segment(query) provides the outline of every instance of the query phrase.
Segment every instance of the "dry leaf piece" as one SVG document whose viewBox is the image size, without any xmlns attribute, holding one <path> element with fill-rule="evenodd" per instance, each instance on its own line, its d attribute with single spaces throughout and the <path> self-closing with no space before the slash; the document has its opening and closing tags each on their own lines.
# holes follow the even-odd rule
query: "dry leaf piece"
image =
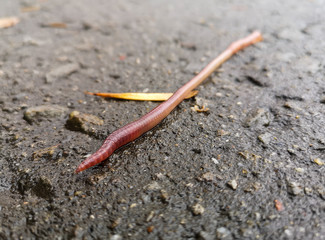
<svg viewBox="0 0 325 240">
<path fill-rule="evenodd" d="M 93 95 L 98 96 L 112 98 L 129 100 L 142 101 L 164 101 L 168 99 L 174 93 L 97 93 L 87 92 L 86 90 L 85 94 Z M 191 91 L 189 95 L 185 98 L 187 99 L 190 98 L 194 96 L 199 92 L 195 90 L 196 91 Z"/>
<path fill-rule="evenodd" d="M 19 18 L 15 17 L 8 17 L 6 18 L 0 18 L 0 28 L 7 28 L 11 27 L 15 25 L 20 21 Z"/>
</svg>

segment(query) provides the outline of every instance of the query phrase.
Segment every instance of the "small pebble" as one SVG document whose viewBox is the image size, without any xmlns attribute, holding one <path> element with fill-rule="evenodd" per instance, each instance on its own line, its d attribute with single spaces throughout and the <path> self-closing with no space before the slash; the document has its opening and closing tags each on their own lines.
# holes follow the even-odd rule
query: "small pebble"
<svg viewBox="0 0 325 240">
<path fill-rule="evenodd" d="M 159 192 L 161 192 L 161 195 L 160 196 L 163 202 L 167 203 L 169 199 L 169 196 L 166 190 L 163 189 Z"/>
<path fill-rule="evenodd" d="M 113 235 L 108 239 L 111 240 L 122 240 L 123 239 L 121 235 L 117 234 Z"/>
<path fill-rule="evenodd" d="M 290 229 L 286 229 L 284 232 L 287 237 L 292 237 L 293 234 L 291 230 Z"/>
<path fill-rule="evenodd" d="M 311 196 L 313 191 L 312 188 L 306 187 L 305 187 L 304 190 L 305 194 L 310 196 L 310 194 Z"/>
<path fill-rule="evenodd" d="M 215 179 L 215 175 L 211 172 L 207 172 L 203 174 L 200 179 L 202 179 L 204 181 L 213 181 Z"/>
<path fill-rule="evenodd" d="M 213 240 L 215 239 L 214 236 L 209 233 L 205 231 L 200 231 L 198 235 L 198 238 L 196 239 L 201 240 Z"/>
<path fill-rule="evenodd" d="M 66 123 L 66 128 L 70 130 L 83 132 L 84 133 L 91 135 L 95 133 L 95 126 L 98 126 L 103 125 L 104 121 L 96 116 L 89 114 L 81 113 L 77 111 L 72 111 L 69 116 L 69 118 Z"/>
<path fill-rule="evenodd" d="M 137 206 L 137 203 L 132 203 L 130 206 L 130 208 L 133 208 Z"/>
<path fill-rule="evenodd" d="M 197 216 L 198 215 L 199 215 L 203 214 L 205 210 L 203 206 L 201 204 L 197 203 L 198 204 L 193 205 L 191 208 L 193 214 Z"/>
<path fill-rule="evenodd" d="M 288 193 L 289 193 L 296 196 L 302 194 L 303 192 L 303 190 L 301 186 L 299 186 L 299 184 L 295 182 L 288 182 L 287 187 L 288 185 Z"/>
<path fill-rule="evenodd" d="M 271 142 L 272 138 L 272 135 L 269 133 L 264 133 L 260 135 L 259 134 L 258 138 L 261 142 L 267 145 Z"/>
<path fill-rule="evenodd" d="M 238 184 L 236 180 L 235 179 L 231 180 L 226 184 L 234 190 L 236 190 L 238 186 Z"/>
<path fill-rule="evenodd" d="M 35 122 L 39 122 L 44 120 L 48 120 L 53 118 L 58 117 L 62 115 L 67 112 L 67 108 L 57 105 L 40 105 L 42 106 L 32 107 L 28 108 L 24 113 L 24 118 L 27 122 L 31 123 Z"/>
<path fill-rule="evenodd" d="M 271 120 L 271 116 L 270 112 L 264 109 L 260 108 L 252 111 L 247 114 L 247 117 L 245 121 L 245 127 L 254 127 L 263 126 L 267 126 L 270 124 Z"/>
<path fill-rule="evenodd" d="M 305 170 L 302 168 L 295 168 L 296 171 L 300 173 L 304 173 Z"/>
<path fill-rule="evenodd" d="M 230 133 L 221 129 L 218 129 L 217 131 L 217 135 L 218 137 L 223 136 L 231 134 Z"/>
<path fill-rule="evenodd" d="M 321 198 L 325 200 L 325 188 L 323 187 L 319 188 L 318 187 L 317 191 L 319 194 Z"/>
<path fill-rule="evenodd" d="M 50 159 L 52 158 L 55 152 L 59 145 L 54 145 L 56 146 L 52 146 L 47 148 L 41 149 L 34 151 L 32 155 L 32 159 L 35 161 L 39 160 L 43 158 Z"/>
<path fill-rule="evenodd" d="M 155 214 L 154 210 L 153 212 L 152 210 L 147 217 L 146 220 L 146 222 L 150 222 L 154 216 Z"/>
<path fill-rule="evenodd" d="M 160 190 L 161 188 L 161 186 L 155 181 L 151 183 L 146 186 L 145 185 L 145 189 L 151 191 Z"/>
<path fill-rule="evenodd" d="M 213 163 L 217 165 L 218 163 L 219 165 L 219 161 L 215 158 L 211 158 L 211 159 L 213 162 Z"/>
<path fill-rule="evenodd" d="M 223 239 L 228 238 L 231 234 L 231 233 L 228 229 L 224 227 L 219 227 L 221 228 L 217 228 L 217 238 L 219 239 Z"/>
</svg>

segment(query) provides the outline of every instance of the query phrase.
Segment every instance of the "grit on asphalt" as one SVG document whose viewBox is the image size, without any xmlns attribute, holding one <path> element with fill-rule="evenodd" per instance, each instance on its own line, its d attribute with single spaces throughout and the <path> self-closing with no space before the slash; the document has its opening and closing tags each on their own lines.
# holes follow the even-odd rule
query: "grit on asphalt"
<svg viewBox="0 0 325 240">
<path fill-rule="evenodd" d="M 324 78 L 325 70 L 325 5 L 323 0 L 207 1 L 145 0 L 141 1 L 83 0 L 57 1 L 35 0 L 0 0 L 0 18 L 16 16 L 21 22 L 0 31 L 0 239 L 204 239 L 325 239 L 325 82 Z M 101 164 L 78 174 L 73 173 L 77 166 L 90 154 L 95 152 L 109 133 L 147 113 L 159 103 L 115 100 L 86 95 L 83 91 L 100 92 L 173 92 L 189 80 L 232 42 L 247 35 L 257 29 L 263 33 L 264 41 L 241 51 L 228 61 L 198 88 L 199 95 L 181 103 L 162 123 L 139 139 L 122 148 Z M 204 112 L 195 112 L 195 106 L 209 108 Z"/>
</svg>

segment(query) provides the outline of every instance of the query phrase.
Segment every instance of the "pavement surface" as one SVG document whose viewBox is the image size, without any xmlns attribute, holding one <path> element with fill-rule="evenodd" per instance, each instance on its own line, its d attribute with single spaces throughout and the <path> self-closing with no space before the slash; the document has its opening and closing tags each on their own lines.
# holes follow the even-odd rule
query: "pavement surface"
<svg viewBox="0 0 325 240">
<path fill-rule="evenodd" d="M 325 68 L 325 2 L 321 0 L 282 1 L 274 0 L 256 1 L 201 1 L 145 0 L 141 1 L 83 0 L 57 1 L 35 0 L 0 0 L 0 18 L 16 16 L 21 20 L 17 25 L 0 30 L 0 239 L 204 239 L 325 239 L 325 82 L 324 78 Z M 228 61 L 198 88 L 199 95 L 181 103 L 161 124 L 137 140 L 122 148 L 101 164 L 79 174 L 74 173 L 77 166 L 90 154 L 96 151 L 109 133 L 138 118 L 156 106 L 157 102 L 139 102 L 115 100 L 86 95 L 83 91 L 102 92 L 172 92 L 184 84 L 232 42 L 249 34 L 256 29 L 263 33 L 264 41 L 242 51 Z M 206 112 L 195 112 L 194 106 L 209 108 Z"/>
</svg>

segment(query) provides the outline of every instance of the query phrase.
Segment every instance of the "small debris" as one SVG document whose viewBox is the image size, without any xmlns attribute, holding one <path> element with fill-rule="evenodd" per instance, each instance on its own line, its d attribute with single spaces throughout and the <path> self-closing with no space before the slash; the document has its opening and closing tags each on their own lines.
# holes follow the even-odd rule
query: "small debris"
<svg viewBox="0 0 325 240">
<path fill-rule="evenodd" d="M 311 196 L 313 192 L 313 189 L 308 187 L 305 187 L 304 190 L 305 194 Z"/>
<path fill-rule="evenodd" d="M 85 232 L 83 228 L 77 225 L 76 225 L 73 232 L 75 238 L 78 239 L 82 239 L 82 237 Z"/>
<path fill-rule="evenodd" d="M 287 239 L 291 239 L 293 237 L 293 233 L 291 229 L 286 229 L 285 228 L 284 233 L 287 238 Z"/>
<path fill-rule="evenodd" d="M 113 235 L 108 239 L 111 240 L 123 240 L 123 237 L 121 235 L 117 234 Z"/>
<path fill-rule="evenodd" d="M 247 117 L 244 124 L 245 127 L 252 127 L 267 126 L 270 124 L 271 120 L 271 116 L 270 112 L 264 109 L 260 108 L 252 111 L 247 114 Z"/>
<path fill-rule="evenodd" d="M 228 135 L 231 133 L 226 131 L 225 131 L 222 129 L 218 129 L 217 132 L 217 136 L 219 137 L 223 136 Z"/>
<path fill-rule="evenodd" d="M 214 240 L 215 238 L 213 235 L 205 231 L 200 231 L 198 235 L 198 238 L 195 239 L 202 240 Z"/>
<path fill-rule="evenodd" d="M 256 161 L 262 158 L 260 155 L 257 155 L 246 150 L 242 152 L 237 153 L 245 159 L 248 160 Z"/>
<path fill-rule="evenodd" d="M 301 186 L 300 187 L 298 183 L 294 182 L 288 182 L 287 185 L 288 189 L 288 193 L 293 195 L 295 196 L 299 195 L 303 193 L 303 188 Z"/>
<path fill-rule="evenodd" d="M 130 209 L 133 208 L 135 208 L 137 205 L 137 203 L 133 203 L 130 205 Z"/>
<path fill-rule="evenodd" d="M 191 208 L 192 213 L 196 216 L 198 215 L 202 215 L 203 214 L 205 210 L 203 206 L 201 204 L 197 203 L 198 204 L 193 205 Z"/>
<path fill-rule="evenodd" d="M 15 25 L 20 22 L 19 18 L 15 17 L 9 17 L 5 18 L 0 18 L 0 29 L 3 28 L 7 28 L 11 27 Z"/>
<path fill-rule="evenodd" d="M 223 93 L 218 92 L 214 95 L 217 95 L 215 96 L 221 98 L 224 97 Z"/>
<path fill-rule="evenodd" d="M 154 216 L 155 214 L 154 210 L 153 212 L 152 210 L 147 217 L 146 220 L 146 222 L 150 222 Z"/>
<path fill-rule="evenodd" d="M 194 107 L 190 108 L 194 111 L 199 112 L 208 112 L 209 110 L 210 109 L 205 106 L 202 106 L 201 109 L 198 105 L 194 105 Z"/>
<path fill-rule="evenodd" d="M 181 45 L 182 48 L 195 51 L 196 49 L 196 45 L 193 43 L 186 42 L 182 42 Z"/>
<path fill-rule="evenodd" d="M 255 217 L 256 221 L 260 221 L 261 218 L 261 214 L 259 212 L 255 212 Z"/>
<path fill-rule="evenodd" d="M 211 158 L 211 159 L 213 162 L 213 163 L 217 165 L 218 163 L 219 165 L 219 161 L 215 158 Z"/>
<path fill-rule="evenodd" d="M 284 207 L 281 201 L 276 199 L 275 201 L 274 199 L 275 207 L 277 210 L 278 211 L 283 211 L 284 209 Z"/>
<path fill-rule="evenodd" d="M 215 175 L 211 172 L 207 172 L 203 174 L 199 179 L 201 181 L 208 181 L 206 182 L 210 181 L 210 182 L 214 180 L 215 179 Z"/>
<path fill-rule="evenodd" d="M 75 63 L 69 63 L 71 64 L 66 64 L 62 66 L 56 68 L 52 70 L 48 73 L 46 75 L 46 83 L 52 83 L 56 81 L 57 79 L 66 77 L 71 74 L 77 71 L 78 71 L 79 67 L 80 67 L 79 64 Z"/>
<path fill-rule="evenodd" d="M 322 188 L 318 188 L 317 191 L 322 199 L 325 200 L 325 189 L 323 186 Z"/>
<path fill-rule="evenodd" d="M 195 100 L 195 104 L 194 109 L 192 107 L 192 110 L 196 110 L 194 111 L 201 112 L 208 112 L 209 110 L 208 106 L 210 102 L 210 104 L 212 103 L 208 100 L 204 98 L 198 97 L 196 97 Z"/>
<path fill-rule="evenodd" d="M 315 158 L 314 160 L 313 158 L 313 162 L 320 166 L 323 166 L 325 164 L 324 161 L 318 158 Z"/>
<path fill-rule="evenodd" d="M 264 80 L 263 82 L 263 78 L 260 76 L 252 76 L 249 75 L 245 76 L 245 79 L 256 86 L 261 87 L 267 87 L 269 84 Z"/>
<path fill-rule="evenodd" d="M 258 136 L 258 139 L 263 143 L 266 145 L 267 145 L 271 142 L 272 138 L 272 135 L 271 134 L 266 132 L 267 133 L 264 133 Z"/>
<path fill-rule="evenodd" d="M 145 187 L 146 190 L 153 191 L 160 190 L 161 188 L 161 186 L 155 181 L 151 183 L 146 186 Z"/>
<path fill-rule="evenodd" d="M 303 111 L 303 110 L 300 106 L 299 108 L 299 103 L 292 101 L 286 101 L 283 106 L 284 107 L 288 109 L 294 110 L 297 111 Z"/>
<path fill-rule="evenodd" d="M 153 232 L 154 228 L 154 226 L 152 225 L 148 227 L 147 228 L 147 232 L 149 233 Z"/>
<path fill-rule="evenodd" d="M 287 150 L 289 154 L 290 153 L 292 155 L 296 155 L 296 153 L 294 149 L 289 147 Z"/>
<path fill-rule="evenodd" d="M 220 239 L 228 239 L 226 238 L 230 237 L 231 233 L 229 229 L 228 231 L 228 229 L 224 227 L 219 227 L 221 228 L 217 228 L 217 238 Z"/>
<path fill-rule="evenodd" d="M 95 126 L 99 126 L 103 125 L 104 121 L 101 119 L 93 115 L 81 113 L 77 111 L 74 111 L 70 113 L 69 118 L 66 123 L 66 128 L 70 130 L 83 132 L 89 135 L 93 135 L 95 132 Z"/>
<path fill-rule="evenodd" d="M 111 229 L 113 229 L 117 227 L 117 226 L 121 224 L 122 220 L 121 218 L 118 218 L 114 220 L 110 226 Z"/>
<path fill-rule="evenodd" d="M 67 108 L 57 105 L 40 105 L 42 106 L 33 107 L 26 109 L 26 111 L 24 113 L 24 118 L 27 122 L 31 124 L 34 122 L 40 122 L 45 120 L 49 120 L 52 118 L 58 117 L 61 116 L 67 112 L 68 110 Z"/>
<path fill-rule="evenodd" d="M 234 190 L 236 190 L 238 186 L 238 184 L 236 180 L 235 179 L 231 180 L 226 184 Z"/>
<path fill-rule="evenodd" d="M 159 192 L 161 192 L 161 195 L 160 196 L 163 202 L 166 203 L 168 202 L 169 198 L 169 196 L 166 190 L 163 189 Z"/>
<path fill-rule="evenodd" d="M 304 173 L 305 170 L 302 168 L 295 168 L 295 170 L 299 173 Z"/>
<path fill-rule="evenodd" d="M 86 180 L 87 183 L 91 185 L 95 185 L 97 184 L 106 178 L 106 175 L 102 173 L 98 173 L 90 175 L 89 175 Z"/>
<path fill-rule="evenodd" d="M 249 184 L 244 188 L 245 193 L 246 192 L 252 193 L 257 191 L 262 187 L 261 183 L 257 182 L 253 182 Z"/>
<path fill-rule="evenodd" d="M 46 148 L 38 150 L 33 152 L 32 157 L 33 160 L 36 161 L 40 160 L 42 158 L 47 158 L 45 159 L 52 158 L 54 154 L 56 149 L 57 149 L 59 145 L 54 145 L 56 146 L 53 146 Z"/>
</svg>

